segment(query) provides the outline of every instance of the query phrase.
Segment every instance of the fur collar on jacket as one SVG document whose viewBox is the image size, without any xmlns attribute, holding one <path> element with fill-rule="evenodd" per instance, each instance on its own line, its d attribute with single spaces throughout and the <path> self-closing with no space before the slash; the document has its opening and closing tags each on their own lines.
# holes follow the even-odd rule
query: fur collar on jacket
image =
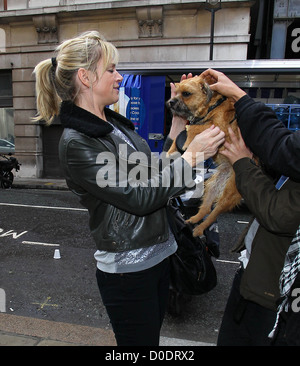
<svg viewBox="0 0 300 366">
<path fill-rule="evenodd" d="M 108 123 L 95 115 L 69 101 L 64 101 L 61 105 L 59 117 L 62 124 L 64 128 L 70 128 L 76 130 L 89 136 L 96 138 L 105 136 L 113 131 L 113 127 Z M 118 122 L 125 125 L 131 129 L 134 130 L 135 127 L 131 121 L 119 114 L 113 111 L 106 107 L 105 113 L 108 120 L 112 122 Z"/>
</svg>

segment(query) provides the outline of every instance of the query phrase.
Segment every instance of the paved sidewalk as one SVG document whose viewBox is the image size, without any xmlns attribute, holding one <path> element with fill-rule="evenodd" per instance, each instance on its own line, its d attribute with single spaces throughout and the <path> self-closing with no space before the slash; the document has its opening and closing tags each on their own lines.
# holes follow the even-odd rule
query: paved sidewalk
<svg viewBox="0 0 300 366">
<path fill-rule="evenodd" d="M 0 346 L 114 346 L 116 345 L 114 336 L 112 331 L 99 328 L 65 323 L 20 316 L 4 313 L 0 313 Z"/>
<path fill-rule="evenodd" d="M 87 326 L 78 325 L 20 316 L 4 313 L 0 313 L 0 347 L 3 346 L 98 346 L 115 347 L 116 344 L 113 332 L 110 330 Z M 174 338 L 160 336 L 160 346 L 178 347 L 203 346 L 215 346 L 215 344 Z"/>
</svg>

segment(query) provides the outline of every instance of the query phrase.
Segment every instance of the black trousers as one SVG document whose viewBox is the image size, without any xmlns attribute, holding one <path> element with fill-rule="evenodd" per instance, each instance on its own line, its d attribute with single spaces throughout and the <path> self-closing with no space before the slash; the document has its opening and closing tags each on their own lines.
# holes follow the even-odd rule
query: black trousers
<svg viewBox="0 0 300 366">
<path fill-rule="evenodd" d="M 99 290 L 111 322 L 118 346 L 158 346 L 161 326 L 163 321 L 168 301 L 169 281 L 169 260 L 167 259 L 157 265 L 149 269 L 137 272 L 118 274 L 112 274 L 103 272 L 98 269 L 96 273 Z"/>
<path fill-rule="evenodd" d="M 276 335 L 272 344 L 278 346 L 300 346 L 300 295 L 299 291 L 300 287 L 300 274 L 299 272 L 290 291 L 289 302 L 289 308 L 288 312 L 282 311 L 280 316 Z M 297 289 L 296 293 L 292 293 L 294 289 Z"/>
<path fill-rule="evenodd" d="M 276 318 L 276 312 L 250 301 L 243 299 L 239 291 L 241 279 L 243 273 L 242 269 L 239 269 L 235 276 L 230 294 L 227 303 L 223 317 L 217 344 L 219 346 L 267 346 L 271 345 L 271 340 L 268 336 L 274 326 Z"/>
</svg>

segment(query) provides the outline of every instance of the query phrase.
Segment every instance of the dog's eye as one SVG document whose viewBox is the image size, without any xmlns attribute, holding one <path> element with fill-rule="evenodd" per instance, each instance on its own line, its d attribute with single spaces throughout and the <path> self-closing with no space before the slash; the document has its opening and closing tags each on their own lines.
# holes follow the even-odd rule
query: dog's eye
<svg viewBox="0 0 300 366">
<path fill-rule="evenodd" d="M 191 94 L 190 92 L 182 92 L 182 96 L 184 97 L 188 97 L 192 95 Z"/>
</svg>

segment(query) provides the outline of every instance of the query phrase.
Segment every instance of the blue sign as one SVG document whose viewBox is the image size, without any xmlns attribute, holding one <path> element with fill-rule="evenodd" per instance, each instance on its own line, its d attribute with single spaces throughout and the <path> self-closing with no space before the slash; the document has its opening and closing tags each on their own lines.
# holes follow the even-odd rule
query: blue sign
<svg viewBox="0 0 300 366">
<path fill-rule="evenodd" d="M 164 119 L 165 97 L 165 76 L 157 76 L 127 75 L 123 75 L 123 80 L 120 86 L 119 102 L 117 104 L 110 107 L 119 113 L 125 116 L 132 121 L 135 126 L 136 131 L 145 139 L 146 139 L 152 151 L 157 152 L 161 152 L 164 144 Z"/>
</svg>

